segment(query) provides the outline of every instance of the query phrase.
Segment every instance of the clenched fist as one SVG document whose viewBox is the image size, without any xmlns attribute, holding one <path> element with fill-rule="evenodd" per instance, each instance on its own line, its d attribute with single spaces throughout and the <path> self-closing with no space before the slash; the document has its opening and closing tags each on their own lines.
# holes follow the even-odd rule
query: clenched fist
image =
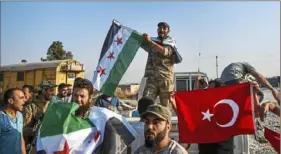
<svg viewBox="0 0 281 154">
<path fill-rule="evenodd" d="M 144 33 L 143 36 L 145 41 L 146 40 L 147 42 L 151 42 L 152 41 L 148 34 Z"/>
</svg>

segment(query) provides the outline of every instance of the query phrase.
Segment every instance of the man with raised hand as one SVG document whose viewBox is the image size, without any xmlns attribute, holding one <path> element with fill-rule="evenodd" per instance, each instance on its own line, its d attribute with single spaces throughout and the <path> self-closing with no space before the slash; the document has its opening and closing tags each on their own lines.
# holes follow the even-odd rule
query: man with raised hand
<svg viewBox="0 0 281 154">
<path fill-rule="evenodd" d="M 143 34 L 144 40 L 141 46 L 144 50 L 148 52 L 148 58 L 145 70 L 144 78 L 146 78 L 146 84 L 143 92 L 143 96 L 148 96 L 155 100 L 159 95 L 161 105 L 168 107 L 170 98 L 170 92 L 174 90 L 174 64 L 179 64 L 182 60 L 182 58 L 177 51 L 176 44 L 174 40 L 168 35 L 170 31 L 170 26 L 165 22 L 159 22 L 157 31 L 159 36 L 155 38 L 150 38 L 148 34 L 145 33 Z"/>
</svg>

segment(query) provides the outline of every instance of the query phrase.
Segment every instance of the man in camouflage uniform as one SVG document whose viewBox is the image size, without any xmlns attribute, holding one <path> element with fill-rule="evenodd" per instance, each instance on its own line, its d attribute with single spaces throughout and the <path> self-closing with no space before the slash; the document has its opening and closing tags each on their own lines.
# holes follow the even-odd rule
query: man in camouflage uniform
<svg viewBox="0 0 281 154">
<path fill-rule="evenodd" d="M 41 90 L 41 92 L 39 96 L 38 95 L 38 100 L 29 104 L 24 108 L 23 112 L 24 122 L 24 126 L 23 131 L 25 142 L 27 146 L 26 149 L 29 150 L 30 150 L 31 146 L 34 146 L 32 142 L 34 141 L 36 134 L 37 129 L 39 129 L 40 122 L 42 121 L 44 114 L 45 113 L 54 93 L 56 85 L 53 84 L 49 81 L 43 81 L 42 83 L 38 85 Z"/>
<path fill-rule="evenodd" d="M 36 97 L 34 95 L 34 87 L 30 85 L 24 85 L 22 88 L 23 91 L 26 99 L 25 106 L 26 106 L 31 103 L 34 102 L 36 102 Z"/>
<path fill-rule="evenodd" d="M 160 99 L 160 103 L 164 106 L 169 106 L 170 91 L 171 93 L 174 89 L 174 64 L 180 63 L 182 60 L 182 58 L 177 51 L 176 44 L 174 40 L 168 35 L 170 31 L 170 26 L 164 22 L 160 22 L 158 25 L 158 38 L 150 38 L 147 33 L 143 33 L 144 41 L 141 46 L 144 50 L 148 52 L 148 58 L 145 71 L 146 84 L 143 92 L 143 96 L 147 96 L 152 98 L 154 101 L 159 95 Z"/>
</svg>

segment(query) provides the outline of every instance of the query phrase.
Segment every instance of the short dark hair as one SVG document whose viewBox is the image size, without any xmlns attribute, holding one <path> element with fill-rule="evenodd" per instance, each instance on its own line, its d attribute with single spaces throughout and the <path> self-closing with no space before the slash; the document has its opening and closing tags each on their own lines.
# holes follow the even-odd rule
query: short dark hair
<svg viewBox="0 0 281 154">
<path fill-rule="evenodd" d="M 12 89 L 8 89 L 4 94 L 4 104 L 8 104 L 9 103 L 8 100 L 14 97 L 14 91 L 18 90 L 21 91 L 23 90 L 19 88 L 10 88 Z"/>
<path fill-rule="evenodd" d="M 82 78 L 74 84 L 74 89 L 77 88 L 84 88 L 88 90 L 89 95 L 93 95 L 93 86 L 92 82 L 86 79 L 82 79 Z"/>
<path fill-rule="evenodd" d="M 30 85 L 24 85 L 22 88 L 22 89 L 27 88 L 30 90 L 28 91 L 33 93 L 34 91 L 34 87 Z"/>
<path fill-rule="evenodd" d="M 219 87 L 224 86 L 223 82 L 220 82 L 222 81 L 218 78 L 215 79 L 208 82 L 210 83 L 207 84 L 215 83 L 215 88 Z"/>
<path fill-rule="evenodd" d="M 72 86 L 71 84 L 67 84 L 67 87 Z"/>
<path fill-rule="evenodd" d="M 76 79 L 75 77 L 74 83 L 79 81 L 83 79 L 82 77 L 77 77 Z"/>
<path fill-rule="evenodd" d="M 74 80 L 74 87 L 76 83 L 83 79 L 84 78 L 78 77 Z"/>
<path fill-rule="evenodd" d="M 59 90 L 65 88 L 67 88 L 67 84 L 63 83 L 59 84 L 58 88 Z"/>
<path fill-rule="evenodd" d="M 139 114 L 141 114 L 145 112 L 149 106 L 154 104 L 155 102 L 149 97 L 145 96 L 141 98 L 138 102 L 138 108 Z"/>
</svg>

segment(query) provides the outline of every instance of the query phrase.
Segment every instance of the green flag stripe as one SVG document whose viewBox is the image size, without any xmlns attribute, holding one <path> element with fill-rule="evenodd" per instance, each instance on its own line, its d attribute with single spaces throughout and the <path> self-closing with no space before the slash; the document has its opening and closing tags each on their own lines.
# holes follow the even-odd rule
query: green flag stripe
<svg viewBox="0 0 281 154">
<path fill-rule="evenodd" d="M 79 106 L 75 103 L 52 103 L 50 104 L 49 104 L 48 108 L 44 116 L 43 122 L 40 131 L 40 137 L 42 138 L 46 136 L 52 136 L 62 134 L 66 134 L 80 130 L 93 127 L 95 126 L 89 121 L 90 120 L 78 118 L 74 115 L 76 110 Z"/>
<path fill-rule="evenodd" d="M 124 45 L 114 65 L 111 70 L 109 75 L 107 79 L 103 85 L 101 89 L 102 92 L 108 95 L 113 95 L 116 88 L 122 77 L 126 71 L 128 67 L 132 61 L 139 48 L 141 43 L 142 43 L 143 39 L 142 35 L 141 35 L 134 30 Z"/>
</svg>

